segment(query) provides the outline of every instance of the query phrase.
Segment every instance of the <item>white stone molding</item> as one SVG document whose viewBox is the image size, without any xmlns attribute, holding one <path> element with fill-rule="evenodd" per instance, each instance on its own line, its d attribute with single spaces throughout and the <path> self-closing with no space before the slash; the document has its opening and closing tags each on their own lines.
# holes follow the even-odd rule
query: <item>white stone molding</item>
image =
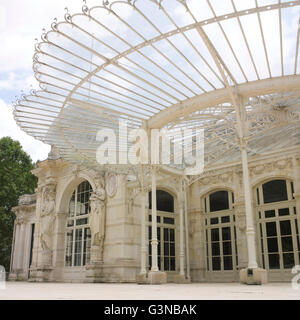
<svg viewBox="0 0 300 320">
<path fill-rule="evenodd" d="M 116 194 L 118 186 L 117 178 L 116 174 L 111 173 L 107 175 L 106 182 L 106 187 L 107 195 L 110 197 L 114 197 L 115 193 Z"/>
</svg>

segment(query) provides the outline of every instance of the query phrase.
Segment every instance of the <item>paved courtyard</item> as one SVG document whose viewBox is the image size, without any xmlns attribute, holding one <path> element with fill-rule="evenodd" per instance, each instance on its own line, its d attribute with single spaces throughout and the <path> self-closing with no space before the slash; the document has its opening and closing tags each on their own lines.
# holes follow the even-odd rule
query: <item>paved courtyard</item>
<svg viewBox="0 0 300 320">
<path fill-rule="evenodd" d="M 149 299 L 154 300 L 208 300 L 215 299 L 242 300 L 246 299 L 271 300 L 281 299 L 288 300 L 300 300 L 300 288 L 297 290 L 293 289 L 290 283 L 273 283 L 260 286 L 249 286 L 236 283 L 229 283 L 223 284 L 217 283 L 211 284 L 202 283 L 184 284 L 147 285 L 127 284 L 114 284 L 58 283 L 39 283 L 17 282 L 6 282 L 6 289 L 0 289 L 0 300 L 4 300 L 35 299 L 40 300 L 49 299 L 62 300 L 66 299 L 81 300 L 145 300 Z"/>
</svg>

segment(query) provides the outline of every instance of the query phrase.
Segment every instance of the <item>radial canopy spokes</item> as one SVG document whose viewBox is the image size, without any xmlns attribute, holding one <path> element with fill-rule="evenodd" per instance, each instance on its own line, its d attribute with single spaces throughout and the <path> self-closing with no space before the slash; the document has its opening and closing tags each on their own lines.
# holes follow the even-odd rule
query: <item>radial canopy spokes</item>
<svg viewBox="0 0 300 320">
<path fill-rule="evenodd" d="M 33 68 L 41 89 L 22 97 L 16 104 L 14 113 L 16 120 L 23 130 L 34 137 L 59 148 L 63 157 L 97 168 L 96 153 L 99 143 L 97 133 L 102 129 L 110 129 L 118 133 L 120 121 L 127 123 L 129 130 L 142 128 L 155 129 L 168 129 L 171 135 L 185 128 L 193 130 L 193 139 L 197 139 L 197 129 L 204 129 L 205 164 L 228 162 L 239 158 L 239 146 L 236 136 L 236 109 L 232 100 L 232 94 L 242 97 L 245 116 L 249 155 L 253 155 L 299 144 L 299 87 L 300 83 L 299 34 L 299 11 L 300 1 L 260 0 L 204 0 L 136 0 L 132 1 L 106 1 L 103 5 L 90 8 L 84 6 L 81 13 L 65 15 L 65 21 L 52 23 L 52 30 L 42 35 L 42 41 L 36 45 Z M 133 147 L 131 142 L 125 147 L 118 141 L 115 148 L 120 152 Z M 172 150 L 173 160 L 181 156 Z M 182 138 L 180 142 L 184 147 L 188 143 Z"/>
</svg>

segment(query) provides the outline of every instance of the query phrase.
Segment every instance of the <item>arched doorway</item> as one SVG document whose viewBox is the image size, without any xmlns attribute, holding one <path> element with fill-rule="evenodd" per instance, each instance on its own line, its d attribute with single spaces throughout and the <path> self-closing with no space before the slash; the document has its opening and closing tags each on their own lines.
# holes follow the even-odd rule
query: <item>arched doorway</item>
<svg viewBox="0 0 300 320">
<path fill-rule="evenodd" d="M 235 217 L 233 208 L 234 196 L 232 192 L 227 190 L 219 190 L 210 193 L 204 197 L 203 202 L 205 217 L 206 261 L 207 278 L 213 281 L 230 281 L 236 279 L 238 274 L 237 273 L 238 257 L 236 236 Z"/>
<path fill-rule="evenodd" d="M 175 272 L 177 267 L 176 258 L 176 217 L 174 213 L 174 197 L 169 193 L 163 190 L 156 190 L 157 208 L 157 227 L 158 249 L 158 266 L 159 270 L 169 272 Z M 149 192 L 149 209 L 150 211 L 148 217 L 149 224 L 148 229 L 148 237 L 149 243 L 148 247 L 149 252 L 148 259 L 149 270 L 151 269 L 152 259 L 152 251 L 151 242 L 152 228 L 151 224 L 152 218 L 151 212 L 152 206 L 152 194 L 153 193 Z"/>
<path fill-rule="evenodd" d="M 292 277 L 291 270 L 295 265 L 299 264 L 300 247 L 299 238 L 299 228 L 297 218 L 295 200 L 293 196 L 294 191 L 293 182 L 288 180 L 278 179 L 260 184 L 256 189 L 256 197 L 257 233 L 260 252 L 259 258 L 262 267 L 269 271 L 270 280 L 279 281 L 290 279 Z"/>
</svg>

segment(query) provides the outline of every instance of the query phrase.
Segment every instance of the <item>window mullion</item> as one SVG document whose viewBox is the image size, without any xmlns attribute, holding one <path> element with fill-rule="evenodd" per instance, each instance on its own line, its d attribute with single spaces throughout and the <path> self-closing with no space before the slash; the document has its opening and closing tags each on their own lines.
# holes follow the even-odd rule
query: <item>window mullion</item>
<svg viewBox="0 0 300 320">
<path fill-rule="evenodd" d="M 221 271 L 224 271 L 224 267 L 223 258 L 224 260 L 223 251 L 223 239 L 222 228 L 219 224 L 218 231 L 219 229 L 219 239 L 220 253 L 220 257 Z"/>
<path fill-rule="evenodd" d="M 290 219 L 292 235 L 293 250 L 294 258 L 294 263 L 295 265 L 299 265 L 299 258 L 298 249 L 297 236 L 295 223 L 295 219 Z M 292 207 L 290 208 L 290 214 L 293 214 L 293 211 L 291 211 L 293 209 Z"/>
<path fill-rule="evenodd" d="M 263 252 L 265 264 L 265 268 L 269 270 L 270 269 L 269 264 L 268 248 L 267 245 L 266 227 L 266 225 L 265 218 L 261 220 L 262 230 L 263 244 L 264 248 L 264 252 Z M 262 216 L 263 217 L 264 212 L 265 211 L 261 210 Z"/>
<path fill-rule="evenodd" d="M 280 269 L 282 270 L 284 269 L 283 260 L 282 243 L 282 238 L 280 230 L 280 222 L 278 212 L 278 208 L 276 208 L 276 218 L 277 216 L 276 224 L 276 228 L 278 245 L 279 261 L 280 265 Z"/>
<path fill-rule="evenodd" d="M 83 266 L 83 259 L 84 245 L 84 228 L 81 228 L 81 232 L 82 236 L 81 241 L 81 266 Z"/>
<path fill-rule="evenodd" d="M 293 199 L 291 187 L 291 185 L 290 181 L 286 181 L 287 193 L 288 197 L 288 201 L 292 201 Z"/>
<path fill-rule="evenodd" d="M 71 261 L 72 260 L 71 265 L 73 268 L 74 264 L 75 248 L 75 242 L 76 238 L 75 240 L 76 234 L 75 229 L 73 229 L 72 232 L 72 243 L 71 247 L 72 257 Z"/>
<path fill-rule="evenodd" d="M 264 249 L 264 253 L 262 250 L 262 241 L 264 241 L 263 232 L 263 227 L 261 221 L 261 219 L 257 219 L 256 227 L 257 233 L 256 231 L 257 237 L 256 236 L 259 249 L 259 253 L 261 254 L 258 254 L 259 258 L 260 265 L 263 267 L 263 262 L 262 255 L 266 254 L 265 253 L 265 247 L 263 242 Z M 258 215 L 259 210 L 256 210 L 256 215 Z M 261 232 L 260 230 L 261 227 Z"/>
<path fill-rule="evenodd" d="M 233 271 L 236 270 L 236 259 L 235 244 L 236 238 L 235 240 L 234 229 L 232 220 L 231 218 L 230 226 L 231 242 L 231 248 L 232 264 L 232 269 Z"/>
<path fill-rule="evenodd" d="M 209 270 L 214 271 L 213 269 L 212 256 L 212 248 L 211 233 L 212 228 L 211 225 L 208 229 L 208 246 L 209 262 L 209 266 L 210 266 Z"/>
<path fill-rule="evenodd" d="M 209 231 L 206 225 L 205 232 L 205 236 L 204 234 L 205 240 L 205 259 L 206 267 L 207 271 L 210 271 L 211 270 L 210 265 L 210 259 L 208 249 L 209 251 L 209 242 L 208 235 Z"/>
<path fill-rule="evenodd" d="M 76 219 L 77 213 L 77 204 L 78 198 L 77 200 L 78 195 L 78 191 L 76 187 L 75 194 L 75 199 L 74 214 L 74 219 Z M 75 224 L 75 221 L 74 222 Z"/>
</svg>

